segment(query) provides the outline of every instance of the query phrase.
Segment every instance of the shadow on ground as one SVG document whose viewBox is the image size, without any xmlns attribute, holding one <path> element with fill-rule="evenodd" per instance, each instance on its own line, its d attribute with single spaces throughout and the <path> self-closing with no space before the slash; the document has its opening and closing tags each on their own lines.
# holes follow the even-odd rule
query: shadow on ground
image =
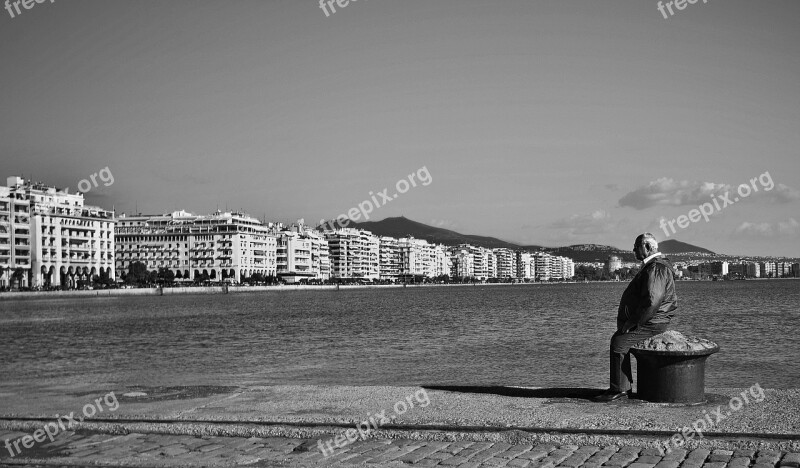
<svg viewBox="0 0 800 468">
<path fill-rule="evenodd" d="M 561 399 L 573 399 L 590 400 L 604 392 L 606 389 L 588 388 L 570 388 L 566 387 L 540 388 L 531 389 L 527 388 L 498 386 L 443 386 L 431 385 L 429 386 L 422 386 L 427 389 L 447 391 L 463 393 L 490 394 L 515 397 L 528 398 Z"/>
</svg>

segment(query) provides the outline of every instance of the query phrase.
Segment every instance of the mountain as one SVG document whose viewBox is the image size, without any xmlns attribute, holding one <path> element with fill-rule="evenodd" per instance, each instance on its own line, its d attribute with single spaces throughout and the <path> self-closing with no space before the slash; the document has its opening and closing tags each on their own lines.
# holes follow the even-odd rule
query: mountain
<svg viewBox="0 0 800 468">
<path fill-rule="evenodd" d="M 410 236 L 433 243 L 439 243 L 447 245 L 469 244 L 489 248 L 500 248 L 498 247 L 517 249 L 518 245 L 491 237 L 461 234 L 454 231 L 431 226 L 411 220 L 401 217 L 386 218 L 379 221 L 352 222 L 347 226 L 366 230 L 380 236 L 388 236 L 398 238 Z"/>
<path fill-rule="evenodd" d="M 605 262 L 609 256 L 617 256 L 624 262 L 636 262 L 635 256 L 632 250 L 624 251 L 612 246 L 593 244 L 581 244 L 568 246 L 552 248 L 545 248 L 544 250 L 554 255 L 567 257 L 572 259 L 576 262 Z"/>
<path fill-rule="evenodd" d="M 669 239 L 671 240 L 666 240 L 659 243 L 659 250 L 665 254 L 688 253 L 701 253 L 714 255 L 715 253 L 707 249 L 686 243 L 677 240 Z"/>
<path fill-rule="evenodd" d="M 379 221 L 351 222 L 348 226 L 369 231 L 376 235 L 400 238 L 410 236 L 433 243 L 454 246 L 460 244 L 469 244 L 489 248 L 508 248 L 516 250 L 541 251 L 570 258 L 577 262 L 605 262 L 609 256 L 616 256 L 625 262 L 636 262 L 635 257 L 631 249 L 622 250 L 612 246 L 593 244 L 581 244 L 559 247 L 544 247 L 536 245 L 527 245 L 523 246 L 492 237 L 462 234 L 455 231 L 434 227 L 402 217 L 386 218 Z M 676 258 L 674 254 L 697 254 L 715 256 L 714 252 L 697 246 L 675 240 L 667 240 L 659 243 L 659 250 L 666 254 L 673 254 L 672 260 L 682 259 L 687 255 L 680 255 Z"/>
</svg>

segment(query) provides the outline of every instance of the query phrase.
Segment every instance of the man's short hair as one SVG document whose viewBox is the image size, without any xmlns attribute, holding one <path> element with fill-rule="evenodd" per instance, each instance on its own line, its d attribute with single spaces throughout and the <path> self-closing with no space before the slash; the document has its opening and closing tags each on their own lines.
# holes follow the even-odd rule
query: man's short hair
<svg viewBox="0 0 800 468">
<path fill-rule="evenodd" d="M 658 244 L 654 236 L 650 232 L 646 232 L 638 236 L 637 240 L 641 242 L 642 244 L 646 246 L 647 250 L 651 252 L 658 252 Z"/>
</svg>

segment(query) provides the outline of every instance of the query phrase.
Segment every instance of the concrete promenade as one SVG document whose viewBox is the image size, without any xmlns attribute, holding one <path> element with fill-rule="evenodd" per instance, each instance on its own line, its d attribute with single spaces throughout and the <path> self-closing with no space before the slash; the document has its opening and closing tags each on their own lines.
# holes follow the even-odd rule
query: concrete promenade
<svg viewBox="0 0 800 468">
<path fill-rule="evenodd" d="M 598 389 L 572 389 L 501 387 L 363 387 L 275 386 L 225 387 L 194 386 L 85 389 L 41 388 L 13 391 L 6 384 L 0 388 L 0 465 L 159 466 L 465 466 L 528 466 L 538 468 L 728 468 L 800 467 L 800 390 L 765 390 L 759 402 L 751 396 L 743 406 L 729 404 L 749 389 L 707 389 L 708 402 L 700 405 L 659 405 L 632 399 L 603 404 L 589 402 Z M 704 433 L 682 441 L 680 448 L 664 450 L 670 438 L 685 427 L 697 426 Z M 86 415 L 85 407 L 112 391 L 117 405 L 106 405 L 103 414 Z M 57 430 L 52 442 L 37 430 L 55 422 L 58 413 L 65 430 Z M 72 422 L 62 416 L 73 413 Z"/>
</svg>

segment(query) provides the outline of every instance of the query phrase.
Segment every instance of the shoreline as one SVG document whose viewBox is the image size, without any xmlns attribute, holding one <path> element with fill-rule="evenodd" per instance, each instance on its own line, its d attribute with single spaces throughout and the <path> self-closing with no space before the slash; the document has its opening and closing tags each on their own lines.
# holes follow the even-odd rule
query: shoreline
<svg viewBox="0 0 800 468">
<path fill-rule="evenodd" d="M 228 286 L 226 291 L 226 286 L 186 287 L 160 288 L 110 289 L 88 290 L 52 291 L 0 292 L 0 301 L 76 298 L 101 297 L 150 296 L 224 294 L 255 292 L 277 292 L 309 290 L 325 291 L 371 289 L 423 288 L 438 287 L 473 287 L 496 286 L 524 286 L 543 285 L 608 283 L 613 284 L 624 283 L 624 281 L 562 281 L 558 282 L 481 283 L 453 284 L 392 284 L 370 285 L 289 285 L 267 286 Z M 768 281 L 779 280 L 796 280 L 800 278 L 754 278 L 750 280 Z M 706 282 L 713 282 L 710 280 L 696 280 Z M 692 280 L 681 280 L 680 282 Z"/>
<path fill-rule="evenodd" d="M 254 292 L 276 292 L 308 290 L 329 291 L 343 290 L 376 289 L 426 288 L 435 287 L 462 287 L 507 286 L 540 285 L 584 283 L 582 282 L 531 282 L 527 283 L 486 283 L 464 284 L 399 284 L 377 285 L 296 285 L 262 286 L 228 286 L 226 291 L 224 286 L 190 287 L 158 288 L 113 289 L 58 291 L 40 291 L 6 292 L 0 293 L 0 300 L 15 300 L 57 298 L 88 297 L 148 296 L 188 295 L 195 294 L 228 294 Z"/>
</svg>

